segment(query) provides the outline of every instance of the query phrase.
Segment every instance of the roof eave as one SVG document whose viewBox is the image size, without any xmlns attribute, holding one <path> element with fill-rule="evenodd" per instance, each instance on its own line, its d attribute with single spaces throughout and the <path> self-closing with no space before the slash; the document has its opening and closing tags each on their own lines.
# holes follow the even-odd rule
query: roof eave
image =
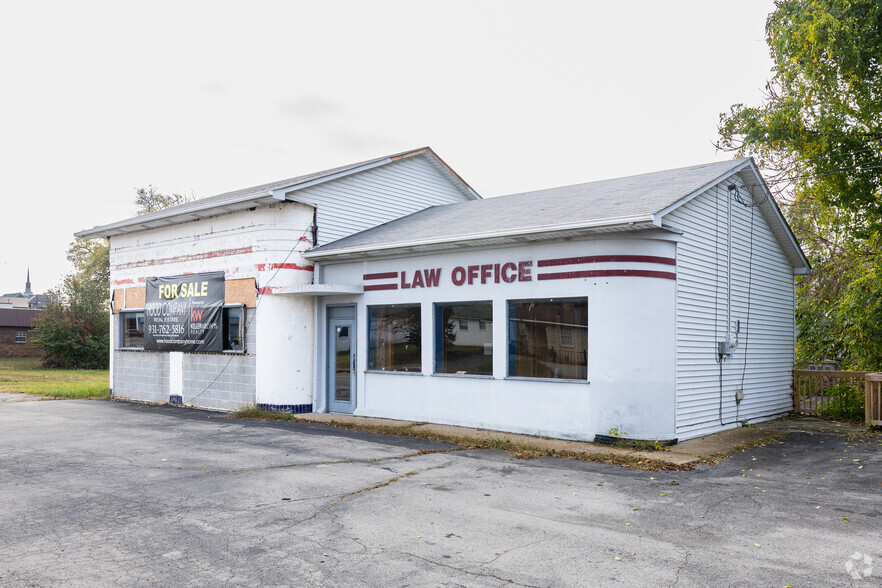
<svg viewBox="0 0 882 588">
<path fill-rule="evenodd" d="M 263 206 L 286 200 L 301 201 L 295 197 L 289 197 L 293 192 L 362 172 L 400 160 L 425 154 L 435 160 L 440 170 L 444 173 L 456 184 L 460 185 L 469 198 L 477 200 L 482 198 L 429 147 L 423 147 L 394 155 L 335 173 L 260 192 L 251 193 L 221 202 L 211 201 L 200 206 L 197 201 L 183 210 L 167 209 L 77 232 L 74 236 L 82 238 L 112 237 L 211 217 L 259 206 Z"/>
<path fill-rule="evenodd" d="M 582 222 L 565 225 L 558 224 L 515 231 L 494 231 L 437 239 L 426 239 L 375 246 L 362 246 L 326 251 L 317 250 L 304 252 L 304 256 L 312 260 L 321 261 L 335 259 L 344 259 L 354 257 L 393 254 L 411 251 L 427 251 L 480 246 L 492 243 L 522 241 L 549 240 L 561 238 L 561 234 L 581 231 L 586 233 L 631 231 L 657 228 L 651 214 L 613 219 L 603 219 L 587 223 Z"/>
<path fill-rule="evenodd" d="M 266 192 L 249 195 L 219 203 L 214 202 L 201 206 L 189 207 L 185 210 L 178 210 L 168 209 L 81 231 L 74 233 L 76 237 L 84 238 L 111 237 L 136 232 L 153 229 L 240 211 L 255 207 L 275 203 L 271 192 Z"/>
</svg>

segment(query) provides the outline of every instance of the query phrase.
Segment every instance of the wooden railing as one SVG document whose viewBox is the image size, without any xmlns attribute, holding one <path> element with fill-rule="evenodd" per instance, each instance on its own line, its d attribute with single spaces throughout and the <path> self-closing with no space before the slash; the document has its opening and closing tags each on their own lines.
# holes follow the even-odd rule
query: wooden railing
<svg viewBox="0 0 882 588">
<path fill-rule="evenodd" d="M 793 370 L 793 389 L 794 411 L 809 414 L 817 414 L 817 410 L 834 398 L 832 392 L 835 386 L 843 383 L 858 389 L 866 388 L 865 377 L 869 372 L 848 371 L 801 370 Z"/>
<path fill-rule="evenodd" d="M 873 424 L 877 426 L 882 426 L 882 373 L 868 373 L 865 377 L 865 391 L 866 395 L 865 400 L 865 421 Z"/>
</svg>

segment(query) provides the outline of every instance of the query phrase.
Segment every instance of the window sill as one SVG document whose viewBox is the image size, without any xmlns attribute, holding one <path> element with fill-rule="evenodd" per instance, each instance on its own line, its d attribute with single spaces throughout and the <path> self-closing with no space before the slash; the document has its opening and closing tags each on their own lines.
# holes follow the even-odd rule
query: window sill
<svg viewBox="0 0 882 588">
<path fill-rule="evenodd" d="M 394 375 L 417 376 L 423 376 L 422 372 L 399 371 L 387 370 L 365 370 L 365 374 L 381 374 Z"/>
<path fill-rule="evenodd" d="M 555 378 L 546 378 L 524 377 L 515 377 L 509 376 L 504 378 L 504 380 L 521 381 L 552 383 L 556 383 L 558 382 L 563 383 L 590 384 L 590 380 L 573 379 Z"/>
<path fill-rule="evenodd" d="M 445 373 L 433 373 L 432 376 L 444 377 L 457 378 L 469 378 L 491 380 L 495 378 L 492 375 L 484 374 L 467 374 Z"/>
</svg>

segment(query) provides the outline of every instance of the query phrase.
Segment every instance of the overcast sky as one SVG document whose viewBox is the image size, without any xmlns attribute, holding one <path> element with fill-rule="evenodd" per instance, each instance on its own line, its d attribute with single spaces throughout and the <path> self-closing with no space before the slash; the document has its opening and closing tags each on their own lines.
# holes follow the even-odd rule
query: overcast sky
<svg viewBox="0 0 882 588">
<path fill-rule="evenodd" d="M 208 196 L 413 148 L 429 145 L 485 198 L 493 196 L 703 163 L 732 157 L 713 148 L 719 114 L 736 103 L 758 104 L 772 65 L 764 39 L 764 20 L 774 7 L 772 0 L 712 1 L 494 1 L 184 2 L 26 2 L 0 1 L 0 51 L 3 57 L 0 93 L 0 188 L 3 200 L 0 293 L 22 290 L 28 265 L 35 293 L 55 287 L 71 269 L 64 256 L 75 231 L 133 216 L 135 189 L 152 184 L 162 191 Z"/>
</svg>

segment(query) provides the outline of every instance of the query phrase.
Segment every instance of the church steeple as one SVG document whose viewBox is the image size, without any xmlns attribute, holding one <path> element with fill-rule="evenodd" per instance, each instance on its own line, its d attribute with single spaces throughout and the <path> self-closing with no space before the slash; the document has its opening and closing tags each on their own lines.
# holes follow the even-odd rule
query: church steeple
<svg viewBox="0 0 882 588">
<path fill-rule="evenodd" d="M 31 290 L 31 284 L 29 274 L 29 268 L 28 266 L 27 275 L 25 289 L 23 293 L 25 297 L 26 297 L 30 298 L 33 294 Z"/>
</svg>

